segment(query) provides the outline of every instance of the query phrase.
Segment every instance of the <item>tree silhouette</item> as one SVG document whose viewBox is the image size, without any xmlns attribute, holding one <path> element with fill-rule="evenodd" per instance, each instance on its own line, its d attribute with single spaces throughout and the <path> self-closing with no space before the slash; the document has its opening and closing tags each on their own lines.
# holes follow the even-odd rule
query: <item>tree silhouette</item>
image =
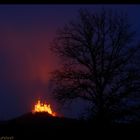
<svg viewBox="0 0 140 140">
<path fill-rule="evenodd" d="M 98 120 L 102 123 L 110 121 L 119 117 L 123 118 L 126 116 L 132 114 L 139 115 L 136 113 L 140 108 L 138 104 L 132 102 L 136 97 L 139 101 L 139 96 L 140 86 L 138 68 L 137 68 L 135 55 L 138 51 L 139 46 L 134 39 L 135 39 L 135 33 L 132 29 L 130 25 L 126 14 L 122 13 L 113 12 L 112 10 L 107 10 L 103 9 L 100 13 L 92 13 L 85 9 L 83 10 L 79 10 L 79 16 L 76 21 L 72 21 L 65 25 L 64 28 L 60 29 L 56 37 L 53 42 L 51 49 L 54 53 L 60 57 L 62 62 L 62 67 L 58 70 L 54 71 L 52 75 L 53 87 L 53 94 L 59 101 L 64 103 L 70 101 L 77 98 L 82 99 L 91 103 L 91 107 L 90 109 L 96 121 Z"/>
</svg>

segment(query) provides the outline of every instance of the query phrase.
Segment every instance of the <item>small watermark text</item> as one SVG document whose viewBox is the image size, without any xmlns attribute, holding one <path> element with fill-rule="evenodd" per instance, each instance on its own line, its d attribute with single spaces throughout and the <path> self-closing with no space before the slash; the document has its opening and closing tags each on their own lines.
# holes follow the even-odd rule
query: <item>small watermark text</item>
<svg viewBox="0 0 140 140">
<path fill-rule="evenodd" d="M 14 136 L 0 136 L 0 140 L 14 140 Z"/>
</svg>

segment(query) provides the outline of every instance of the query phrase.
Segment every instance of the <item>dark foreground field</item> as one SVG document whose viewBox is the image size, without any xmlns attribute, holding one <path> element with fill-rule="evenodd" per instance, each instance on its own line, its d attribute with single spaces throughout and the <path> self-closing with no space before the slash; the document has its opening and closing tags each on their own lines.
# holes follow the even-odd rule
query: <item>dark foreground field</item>
<svg viewBox="0 0 140 140">
<path fill-rule="evenodd" d="M 71 119 L 66 118 L 52 117 L 47 114 L 35 114 L 29 113 L 27 114 L 22 116 L 15 119 L 3 122 L 0 122 L 0 139 L 4 138 L 11 139 L 36 139 L 40 140 L 41 139 L 45 140 L 58 139 L 81 139 L 81 138 L 86 140 L 91 139 L 96 139 L 105 138 L 103 139 L 110 138 L 112 139 L 117 138 L 124 138 L 128 137 L 132 139 L 139 139 L 140 137 L 140 125 L 138 124 L 119 124 L 104 126 L 94 125 L 94 123 L 77 120 Z"/>
</svg>

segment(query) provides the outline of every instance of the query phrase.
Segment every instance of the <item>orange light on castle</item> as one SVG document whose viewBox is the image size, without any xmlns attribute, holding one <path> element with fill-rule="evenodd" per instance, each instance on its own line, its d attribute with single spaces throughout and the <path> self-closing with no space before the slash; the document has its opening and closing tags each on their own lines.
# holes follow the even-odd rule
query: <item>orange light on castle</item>
<svg viewBox="0 0 140 140">
<path fill-rule="evenodd" d="M 46 112 L 53 116 L 56 116 L 56 113 L 52 111 L 50 104 L 47 105 L 46 103 L 41 103 L 39 99 L 38 102 L 34 105 L 34 109 L 33 109 L 32 113 L 41 112 Z"/>
</svg>

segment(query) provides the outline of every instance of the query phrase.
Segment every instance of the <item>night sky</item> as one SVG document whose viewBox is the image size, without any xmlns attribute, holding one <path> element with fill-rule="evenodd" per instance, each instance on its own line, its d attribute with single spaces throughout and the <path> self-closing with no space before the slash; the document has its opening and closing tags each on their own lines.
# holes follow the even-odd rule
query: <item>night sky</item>
<svg viewBox="0 0 140 140">
<path fill-rule="evenodd" d="M 49 50 L 51 43 L 52 39 L 54 39 L 55 35 L 57 29 L 63 27 L 65 23 L 66 23 L 72 19 L 75 19 L 78 15 L 78 10 L 81 8 L 86 8 L 94 12 L 99 11 L 104 6 L 104 8 L 108 7 L 119 11 L 121 10 L 128 13 L 129 19 L 137 33 L 138 38 L 140 34 L 140 5 L 79 5 L 45 5 L 0 5 L 0 120 L 13 118 L 30 111 L 38 98 L 42 99 L 51 104 L 54 110 L 59 113 L 59 110 L 65 117 L 77 117 L 81 110 L 82 110 L 83 104 L 79 103 L 73 104 L 70 110 L 66 110 L 62 109 L 61 111 L 56 101 L 51 98 L 49 86 L 50 72 L 54 70 L 60 66 L 59 61 Z"/>
</svg>

